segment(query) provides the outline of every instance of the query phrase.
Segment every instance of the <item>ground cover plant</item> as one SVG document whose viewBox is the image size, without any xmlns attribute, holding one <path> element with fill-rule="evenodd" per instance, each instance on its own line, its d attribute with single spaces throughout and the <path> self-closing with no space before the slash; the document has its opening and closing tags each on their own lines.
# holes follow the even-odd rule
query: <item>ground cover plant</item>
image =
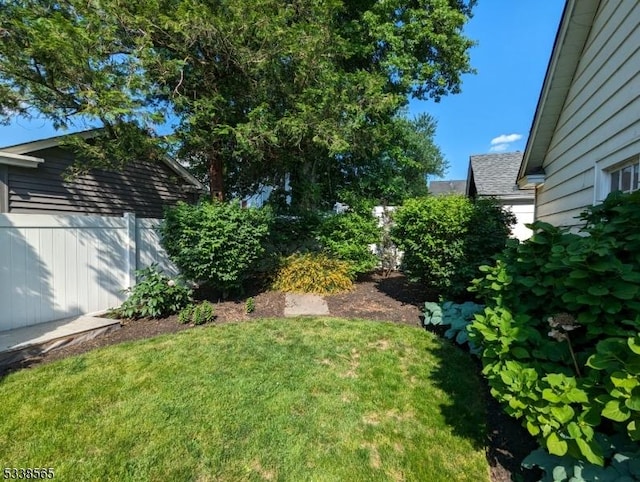
<svg viewBox="0 0 640 482">
<path fill-rule="evenodd" d="M 490 478 L 484 452 L 485 418 L 479 383 L 469 357 L 415 327 L 328 318 L 306 318 L 214 326 L 138 342 L 121 344 L 5 376 L 0 384 L 5 416 L 0 419 L 0 454 L 17 466 L 51 466 L 60 480 L 385 480 L 476 481 Z M 38 396 L 32 396 L 34 387 L 38 387 Z"/>
<path fill-rule="evenodd" d="M 637 450 L 640 437 L 640 267 L 640 192 L 625 196 L 614 192 L 599 206 L 590 208 L 581 216 L 586 222 L 582 236 L 564 231 L 544 223 L 533 223 L 534 235 L 528 242 L 512 245 L 494 266 L 483 268 L 485 276 L 475 282 L 475 290 L 482 295 L 487 307 L 470 326 L 470 339 L 482 348 L 483 370 L 491 386 L 492 395 L 505 404 L 507 413 L 519 419 L 549 453 L 558 457 L 567 456 L 600 466 L 612 466 L 620 462 L 611 454 L 620 453 L 620 447 L 635 444 L 636 450 L 622 455 L 634 458 L 635 476 L 640 478 L 640 463 Z M 622 440 L 614 445 L 609 440 Z"/>
</svg>

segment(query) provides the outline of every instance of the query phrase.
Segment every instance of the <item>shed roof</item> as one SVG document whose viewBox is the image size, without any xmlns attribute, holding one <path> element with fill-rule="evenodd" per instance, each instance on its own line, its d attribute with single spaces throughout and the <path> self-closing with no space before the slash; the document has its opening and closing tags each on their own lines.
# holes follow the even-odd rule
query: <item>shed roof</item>
<svg viewBox="0 0 640 482">
<path fill-rule="evenodd" d="M 470 156 L 469 175 L 469 184 L 467 187 L 467 193 L 482 196 L 493 196 L 501 198 L 512 197 L 534 197 L 534 191 L 530 189 L 523 190 L 519 189 L 516 183 L 518 173 L 522 160 L 523 152 L 512 152 L 510 153 L 495 153 Z"/>
<path fill-rule="evenodd" d="M 98 135 L 102 129 L 92 129 L 85 131 L 61 135 L 44 139 L 4 147 L 0 147 L 0 164 L 4 164 L 15 165 L 25 167 L 35 167 L 46 160 L 27 155 L 41 150 L 59 146 L 64 139 L 69 136 L 78 136 L 86 139 Z M 171 169 L 189 184 L 194 189 L 201 192 L 205 191 L 206 187 L 199 181 L 184 167 L 174 160 L 168 157 L 160 159 Z"/>
</svg>

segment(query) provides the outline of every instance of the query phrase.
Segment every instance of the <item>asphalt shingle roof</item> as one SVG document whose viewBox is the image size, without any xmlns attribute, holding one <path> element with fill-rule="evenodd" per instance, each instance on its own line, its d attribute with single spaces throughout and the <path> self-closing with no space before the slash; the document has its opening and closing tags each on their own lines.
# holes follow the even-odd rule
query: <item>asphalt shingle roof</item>
<svg viewBox="0 0 640 482">
<path fill-rule="evenodd" d="M 478 196 L 494 196 L 498 197 L 507 196 L 533 197 L 533 190 L 520 190 L 516 183 L 519 169 L 523 156 L 523 152 L 512 152 L 510 153 L 496 153 L 470 156 L 470 160 L 471 172 Z"/>
</svg>

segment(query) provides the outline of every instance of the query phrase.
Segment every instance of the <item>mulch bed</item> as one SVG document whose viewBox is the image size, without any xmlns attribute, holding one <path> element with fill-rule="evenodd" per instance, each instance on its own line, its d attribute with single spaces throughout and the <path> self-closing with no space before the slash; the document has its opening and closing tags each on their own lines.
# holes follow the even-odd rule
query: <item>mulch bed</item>
<svg viewBox="0 0 640 482">
<path fill-rule="evenodd" d="M 425 300 L 436 300 L 433 295 L 420 286 L 408 283 L 404 276 L 395 273 L 386 278 L 379 275 L 373 275 L 358 281 L 354 290 L 348 293 L 326 296 L 331 316 L 346 318 L 360 318 L 392 322 L 421 327 L 421 308 Z M 516 475 L 523 481 L 538 480 L 533 473 L 521 471 L 520 463 L 524 457 L 537 447 L 536 443 L 519 423 L 505 414 L 486 389 L 480 395 L 487 401 L 488 427 L 487 456 L 491 469 L 492 482 L 506 482 Z M 165 319 L 153 320 L 148 319 L 122 322 L 122 328 L 88 341 L 54 350 L 39 357 L 30 359 L 10 368 L 6 372 L 29 367 L 84 353 L 97 348 L 128 341 L 150 338 L 162 334 L 179 332 L 192 326 L 178 324 L 176 315 Z M 245 308 L 245 298 L 226 300 L 210 299 L 216 306 L 216 323 L 220 324 L 283 316 L 285 301 L 284 293 L 270 291 L 247 293 L 255 299 L 255 311 L 247 315 Z"/>
</svg>

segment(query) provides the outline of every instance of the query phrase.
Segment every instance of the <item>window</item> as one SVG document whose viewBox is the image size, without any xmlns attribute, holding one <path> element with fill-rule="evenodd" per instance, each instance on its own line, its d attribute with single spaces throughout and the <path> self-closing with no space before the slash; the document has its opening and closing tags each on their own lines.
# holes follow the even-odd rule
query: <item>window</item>
<svg viewBox="0 0 640 482">
<path fill-rule="evenodd" d="M 610 180 L 609 187 L 609 192 L 617 191 L 621 191 L 625 193 L 629 193 L 640 189 L 640 163 L 637 157 L 630 162 L 626 162 L 621 165 L 616 166 L 608 171 Z"/>
</svg>

